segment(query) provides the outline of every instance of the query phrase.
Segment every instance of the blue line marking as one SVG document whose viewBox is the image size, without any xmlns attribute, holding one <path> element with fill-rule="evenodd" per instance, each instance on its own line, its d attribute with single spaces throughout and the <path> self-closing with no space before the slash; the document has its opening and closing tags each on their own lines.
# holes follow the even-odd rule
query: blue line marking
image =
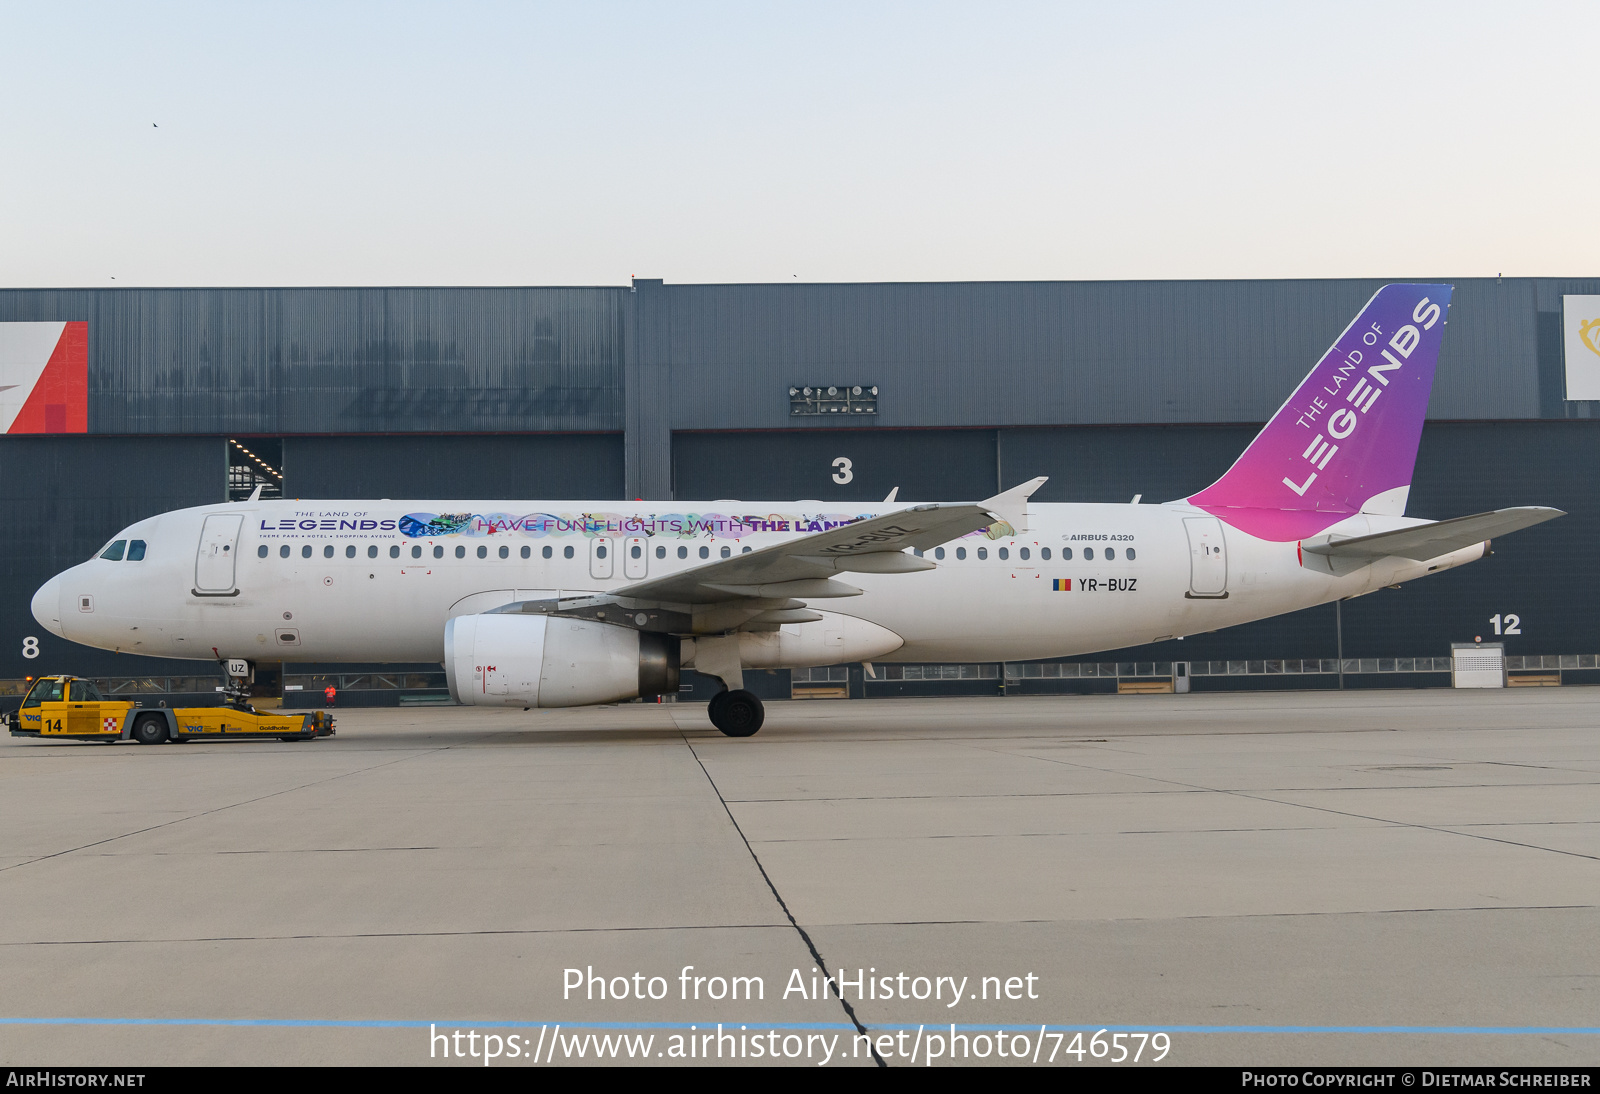
<svg viewBox="0 0 1600 1094">
<path fill-rule="evenodd" d="M 851 1024 L 822 1022 L 807 1023 L 746 1021 L 642 1022 L 464 1021 L 289 1019 L 28 1017 L 0 1017 L 0 1026 L 134 1026 L 393 1029 L 480 1029 L 560 1027 L 573 1030 L 695 1029 L 702 1032 L 720 1025 L 726 1030 L 744 1028 L 855 1032 Z M 1525 1026 L 1419 1026 L 1207 1025 L 1176 1024 L 1170 1025 L 1068 1025 L 1045 1023 L 1046 1032 L 1125 1032 L 1207 1034 L 1313 1034 L 1489 1036 L 1600 1035 L 1600 1027 Z M 1040 1025 L 955 1023 L 956 1032 L 1038 1032 Z M 912 1025 L 868 1024 L 870 1031 L 879 1032 L 917 1029 Z M 949 1030 L 951 1023 L 928 1023 L 925 1029 Z"/>
</svg>

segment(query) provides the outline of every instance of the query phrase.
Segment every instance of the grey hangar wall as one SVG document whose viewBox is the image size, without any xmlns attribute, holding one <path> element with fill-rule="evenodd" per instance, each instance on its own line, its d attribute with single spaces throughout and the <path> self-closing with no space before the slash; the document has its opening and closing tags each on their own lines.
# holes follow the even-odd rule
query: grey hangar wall
<svg viewBox="0 0 1600 1094">
<path fill-rule="evenodd" d="M 1186 495 L 1219 475 L 1382 280 L 1353 281 L 675 286 L 640 280 L 632 288 L 0 290 L 0 320 L 88 320 L 90 350 L 89 435 L 0 437 L 0 486 L 14 519 L 0 561 L 7 582 L 0 603 L 0 678 L 58 669 L 101 675 L 197 672 L 196 662 L 165 663 L 89 650 L 56 640 L 33 622 L 27 603 L 40 581 L 98 549 L 123 524 L 161 510 L 223 500 L 227 438 L 281 437 L 286 496 L 879 500 L 895 486 L 904 500 L 978 497 L 1036 474 L 1051 475 L 1040 501 L 1158 501 Z M 1600 653 L 1586 553 L 1600 516 L 1593 466 L 1600 422 L 1593 405 L 1562 400 L 1559 309 L 1563 293 L 1600 293 L 1600 279 L 1458 280 L 1409 511 L 1439 518 L 1513 504 L 1555 504 L 1573 515 L 1506 540 L 1492 559 L 1343 605 L 1346 656 L 1435 656 L 1487 629 L 1491 615 L 1518 612 L 1523 634 L 1505 638 L 1510 653 Z M 1334 656 L 1332 607 L 1118 655 L 1165 660 Z M 878 414 L 863 420 L 793 419 L 786 390 L 802 383 L 879 385 Z M 23 660 L 21 639 L 38 636 L 43 657 Z M 851 460 L 849 482 L 837 482 L 837 458 Z"/>
</svg>

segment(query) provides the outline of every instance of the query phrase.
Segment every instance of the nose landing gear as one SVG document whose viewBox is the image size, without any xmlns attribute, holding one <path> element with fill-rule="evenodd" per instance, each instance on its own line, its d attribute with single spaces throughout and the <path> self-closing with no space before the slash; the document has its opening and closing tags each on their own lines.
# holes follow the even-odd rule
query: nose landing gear
<svg viewBox="0 0 1600 1094">
<path fill-rule="evenodd" d="M 747 737 L 755 734 L 764 723 L 764 708 L 759 698 L 747 690 L 724 690 L 711 699 L 708 712 L 713 725 L 724 734 L 731 737 Z"/>
</svg>

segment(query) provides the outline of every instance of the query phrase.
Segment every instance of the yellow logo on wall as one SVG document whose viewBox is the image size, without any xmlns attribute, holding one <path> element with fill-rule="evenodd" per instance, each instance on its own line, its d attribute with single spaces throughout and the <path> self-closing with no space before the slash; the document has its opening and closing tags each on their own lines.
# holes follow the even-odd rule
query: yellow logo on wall
<svg viewBox="0 0 1600 1094">
<path fill-rule="evenodd" d="M 1585 346 L 1595 353 L 1600 355 L 1600 318 L 1580 322 L 1580 337 Z"/>
</svg>

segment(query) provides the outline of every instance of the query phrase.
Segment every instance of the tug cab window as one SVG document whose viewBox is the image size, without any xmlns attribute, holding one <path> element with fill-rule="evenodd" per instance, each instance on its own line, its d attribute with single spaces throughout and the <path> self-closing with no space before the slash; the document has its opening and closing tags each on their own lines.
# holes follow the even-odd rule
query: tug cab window
<svg viewBox="0 0 1600 1094">
<path fill-rule="evenodd" d="M 59 680 L 41 680 L 35 684 L 23 701 L 22 706 L 27 707 L 39 706 L 42 702 L 57 702 L 62 701 L 64 686 L 63 682 Z"/>
</svg>

